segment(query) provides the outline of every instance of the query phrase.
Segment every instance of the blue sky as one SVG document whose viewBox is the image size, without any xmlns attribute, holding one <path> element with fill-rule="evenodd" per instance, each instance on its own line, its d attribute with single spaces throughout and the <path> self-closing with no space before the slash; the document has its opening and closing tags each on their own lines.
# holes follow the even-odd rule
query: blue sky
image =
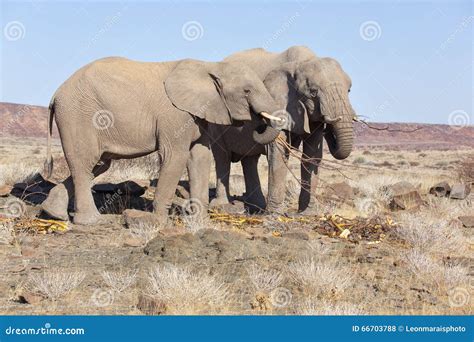
<svg viewBox="0 0 474 342">
<path fill-rule="evenodd" d="M 256 47 L 264 47 L 272 51 L 281 51 L 292 45 L 307 45 L 320 56 L 329 56 L 337 59 L 352 79 L 351 101 L 358 114 L 373 121 L 447 123 L 452 112 L 463 111 L 472 124 L 473 76 L 473 17 L 471 1 L 285 1 L 221 1 L 209 0 L 204 2 L 164 1 L 98 1 L 82 2 L 54 1 L 1 1 L 1 101 L 42 105 L 47 105 L 56 88 L 79 67 L 101 57 L 117 55 L 144 61 L 158 61 L 188 58 L 217 61 L 238 50 Z"/>
</svg>

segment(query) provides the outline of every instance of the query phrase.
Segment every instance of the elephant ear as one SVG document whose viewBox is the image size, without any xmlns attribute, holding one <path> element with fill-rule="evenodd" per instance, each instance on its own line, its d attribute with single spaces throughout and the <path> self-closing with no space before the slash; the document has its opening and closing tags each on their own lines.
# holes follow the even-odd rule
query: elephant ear
<svg viewBox="0 0 474 342">
<path fill-rule="evenodd" d="M 299 98 L 300 96 L 296 90 L 295 86 L 294 73 L 297 63 L 295 62 L 290 62 L 284 64 L 279 68 L 269 73 L 264 80 L 264 84 L 277 103 L 281 111 L 277 116 L 285 120 L 283 124 L 277 123 L 280 129 L 290 131 L 296 134 L 310 133 L 309 126 L 309 121 L 308 114 L 304 105 Z"/>
<path fill-rule="evenodd" d="M 175 107 L 211 123 L 227 125 L 231 125 L 232 121 L 229 110 L 223 97 L 222 86 L 218 75 L 212 71 L 212 63 L 208 63 L 195 60 L 188 59 L 180 62 L 173 71 L 169 74 L 164 83 L 165 90 L 168 97 Z"/>
</svg>

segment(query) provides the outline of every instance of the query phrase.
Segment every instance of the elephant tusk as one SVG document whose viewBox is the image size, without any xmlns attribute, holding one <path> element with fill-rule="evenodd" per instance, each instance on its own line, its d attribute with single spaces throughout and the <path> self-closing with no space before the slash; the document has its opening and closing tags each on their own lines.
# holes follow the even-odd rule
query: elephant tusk
<svg viewBox="0 0 474 342">
<path fill-rule="evenodd" d="M 342 120 L 342 116 L 339 116 L 334 119 L 326 117 L 324 117 L 324 121 L 327 123 L 332 124 L 341 120 Z"/>
<path fill-rule="evenodd" d="M 278 117 L 271 115 L 266 112 L 260 112 L 259 114 L 264 117 L 270 120 L 278 121 L 282 121 L 282 119 Z"/>
</svg>

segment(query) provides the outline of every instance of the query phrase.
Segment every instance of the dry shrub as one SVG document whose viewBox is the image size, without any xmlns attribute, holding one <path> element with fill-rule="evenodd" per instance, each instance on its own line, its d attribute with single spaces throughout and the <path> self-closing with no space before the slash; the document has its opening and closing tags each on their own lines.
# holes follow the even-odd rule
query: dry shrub
<svg viewBox="0 0 474 342">
<path fill-rule="evenodd" d="M 364 311 L 354 304 L 341 302 L 337 303 L 333 303 L 325 301 L 321 301 L 310 299 L 305 302 L 302 306 L 298 307 L 297 314 L 302 315 L 309 315 L 313 316 L 320 315 L 362 315 L 366 314 Z"/>
<path fill-rule="evenodd" d="M 17 164 L 6 164 L 0 165 L 0 185 L 12 185 L 16 183 L 27 182 L 31 180 L 41 169 L 37 166 L 30 163 L 19 163 Z"/>
<path fill-rule="evenodd" d="M 67 272 L 57 271 L 45 271 L 42 273 L 34 273 L 29 276 L 26 287 L 33 292 L 55 301 L 60 297 L 68 294 L 75 288 L 81 284 L 84 279 L 86 274 L 80 271 Z"/>
<path fill-rule="evenodd" d="M 428 220 L 437 218 L 438 219 L 447 220 L 449 221 L 457 218 L 462 215 L 468 215 L 472 210 L 472 203 L 468 200 L 458 201 L 460 200 L 453 200 L 446 197 L 441 197 L 429 196 L 426 201 L 427 205 L 427 209 L 424 213 L 425 216 L 428 216 Z"/>
<path fill-rule="evenodd" d="M 149 284 L 149 294 L 166 305 L 168 314 L 183 314 L 188 315 L 218 313 L 222 311 L 228 296 L 227 290 L 223 282 L 212 276 L 206 274 L 193 272 L 184 267 L 179 267 L 172 265 L 158 265 L 150 271 L 148 276 Z"/>
<path fill-rule="evenodd" d="M 109 170 L 105 173 L 97 178 L 96 182 L 99 183 L 104 181 L 117 183 L 132 179 L 148 180 L 157 178 L 159 170 L 159 166 L 161 165 L 159 154 L 156 152 L 143 157 L 131 159 L 114 160 Z"/>
<path fill-rule="evenodd" d="M 129 231 L 131 235 L 143 241 L 143 244 L 146 244 L 158 235 L 160 228 L 158 224 L 150 222 L 144 221 L 140 221 L 139 223 L 133 224 L 129 227 Z"/>
<path fill-rule="evenodd" d="M 438 255 L 448 255 L 460 253 L 466 249 L 468 243 L 462 232 L 459 228 L 459 223 L 452 221 L 433 219 L 430 213 L 419 212 L 415 214 L 405 214 L 401 216 L 401 221 L 399 225 L 394 231 L 396 236 L 410 245 L 410 247 L 429 254 Z"/>
<path fill-rule="evenodd" d="M 474 154 L 471 154 L 461 161 L 461 162 L 458 169 L 458 175 L 460 180 L 467 183 L 474 183 Z"/>
<path fill-rule="evenodd" d="M 102 271 L 102 277 L 105 283 L 116 292 L 122 292 L 134 284 L 137 276 L 138 270 L 130 270 L 108 271 Z"/>
<path fill-rule="evenodd" d="M 283 280 L 283 276 L 281 272 L 274 269 L 265 269 L 256 264 L 252 264 L 247 268 L 247 272 L 252 283 L 255 287 L 257 291 L 266 293 L 270 292 L 281 284 Z"/>
<path fill-rule="evenodd" d="M 446 294 L 449 289 L 462 285 L 468 284 L 468 270 L 464 267 L 460 265 L 446 265 L 439 262 L 432 257 L 416 249 L 413 249 L 405 255 L 405 259 L 411 272 L 418 278 L 428 284 L 432 288 L 442 293 Z"/>
<path fill-rule="evenodd" d="M 183 219 L 184 226 L 186 230 L 192 233 L 196 233 L 200 231 L 201 230 L 206 229 L 213 228 L 213 226 L 210 221 L 209 217 L 201 215 L 185 215 L 184 214 Z"/>
<path fill-rule="evenodd" d="M 313 258 L 309 258 L 297 261 L 289 265 L 289 273 L 296 282 L 303 287 L 304 291 L 311 295 L 314 295 L 322 297 L 326 296 L 331 297 L 342 292 L 346 289 L 351 286 L 354 278 L 353 270 L 349 267 L 341 264 L 338 260 L 323 258 L 322 257 L 317 259 Z"/>
</svg>

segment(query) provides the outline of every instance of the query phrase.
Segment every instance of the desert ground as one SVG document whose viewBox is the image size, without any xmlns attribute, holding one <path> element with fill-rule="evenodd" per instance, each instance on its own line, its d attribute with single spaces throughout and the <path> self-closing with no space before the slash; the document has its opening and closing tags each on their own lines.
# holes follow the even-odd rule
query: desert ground
<svg viewBox="0 0 474 342">
<path fill-rule="evenodd" d="M 288 166 L 286 215 L 247 215 L 244 211 L 244 182 L 239 164 L 232 164 L 231 191 L 235 197 L 234 204 L 215 209 L 206 220 L 180 215 L 180 204 L 186 200 L 186 174 L 176 194 L 176 213 L 168 226 L 159 226 L 141 218 L 134 209 L 149 210 L 157 175 L 156 154 L 134 160 L 115 162 L 108 172 L 97 179 L 94 194 L 97 205 L 108 223 L 90 227 L 39 219 L 41 202 L 53 184 L 65 178 L 68 172 L 58 139 L 53 144 L 55 163 L 53 178 L 47 181 L 40 177 L 46 153 L 44 138 L 2 137 L 0 145 L 1 226 L 0 247 L 0 314 L 172 314 L 277 314 L 304 315 L 391 314 L 464 315 L 473 313 L 474 275 L 473 193 L 469 193 L 474 179 L 474 147 L 453 145 L 446 147 L 434 144 L 358 144 L 348 160 L 336 161 L 326 152 L 320 170 L 320 180 L 317 193 L 318 215 L 302 217 L 296 213 L 298 192 L 299 160 L 292 157 Z M 259 167 L 262 184 L 266 192 L 266 161 L 262 156 Z M 439 182 L 447 182 L 453 191 L 446 193 L 443 184 L 429 192 Z M 211 196 L 215 178 L 212 173 L 210 182 Z"/>
</svg>

